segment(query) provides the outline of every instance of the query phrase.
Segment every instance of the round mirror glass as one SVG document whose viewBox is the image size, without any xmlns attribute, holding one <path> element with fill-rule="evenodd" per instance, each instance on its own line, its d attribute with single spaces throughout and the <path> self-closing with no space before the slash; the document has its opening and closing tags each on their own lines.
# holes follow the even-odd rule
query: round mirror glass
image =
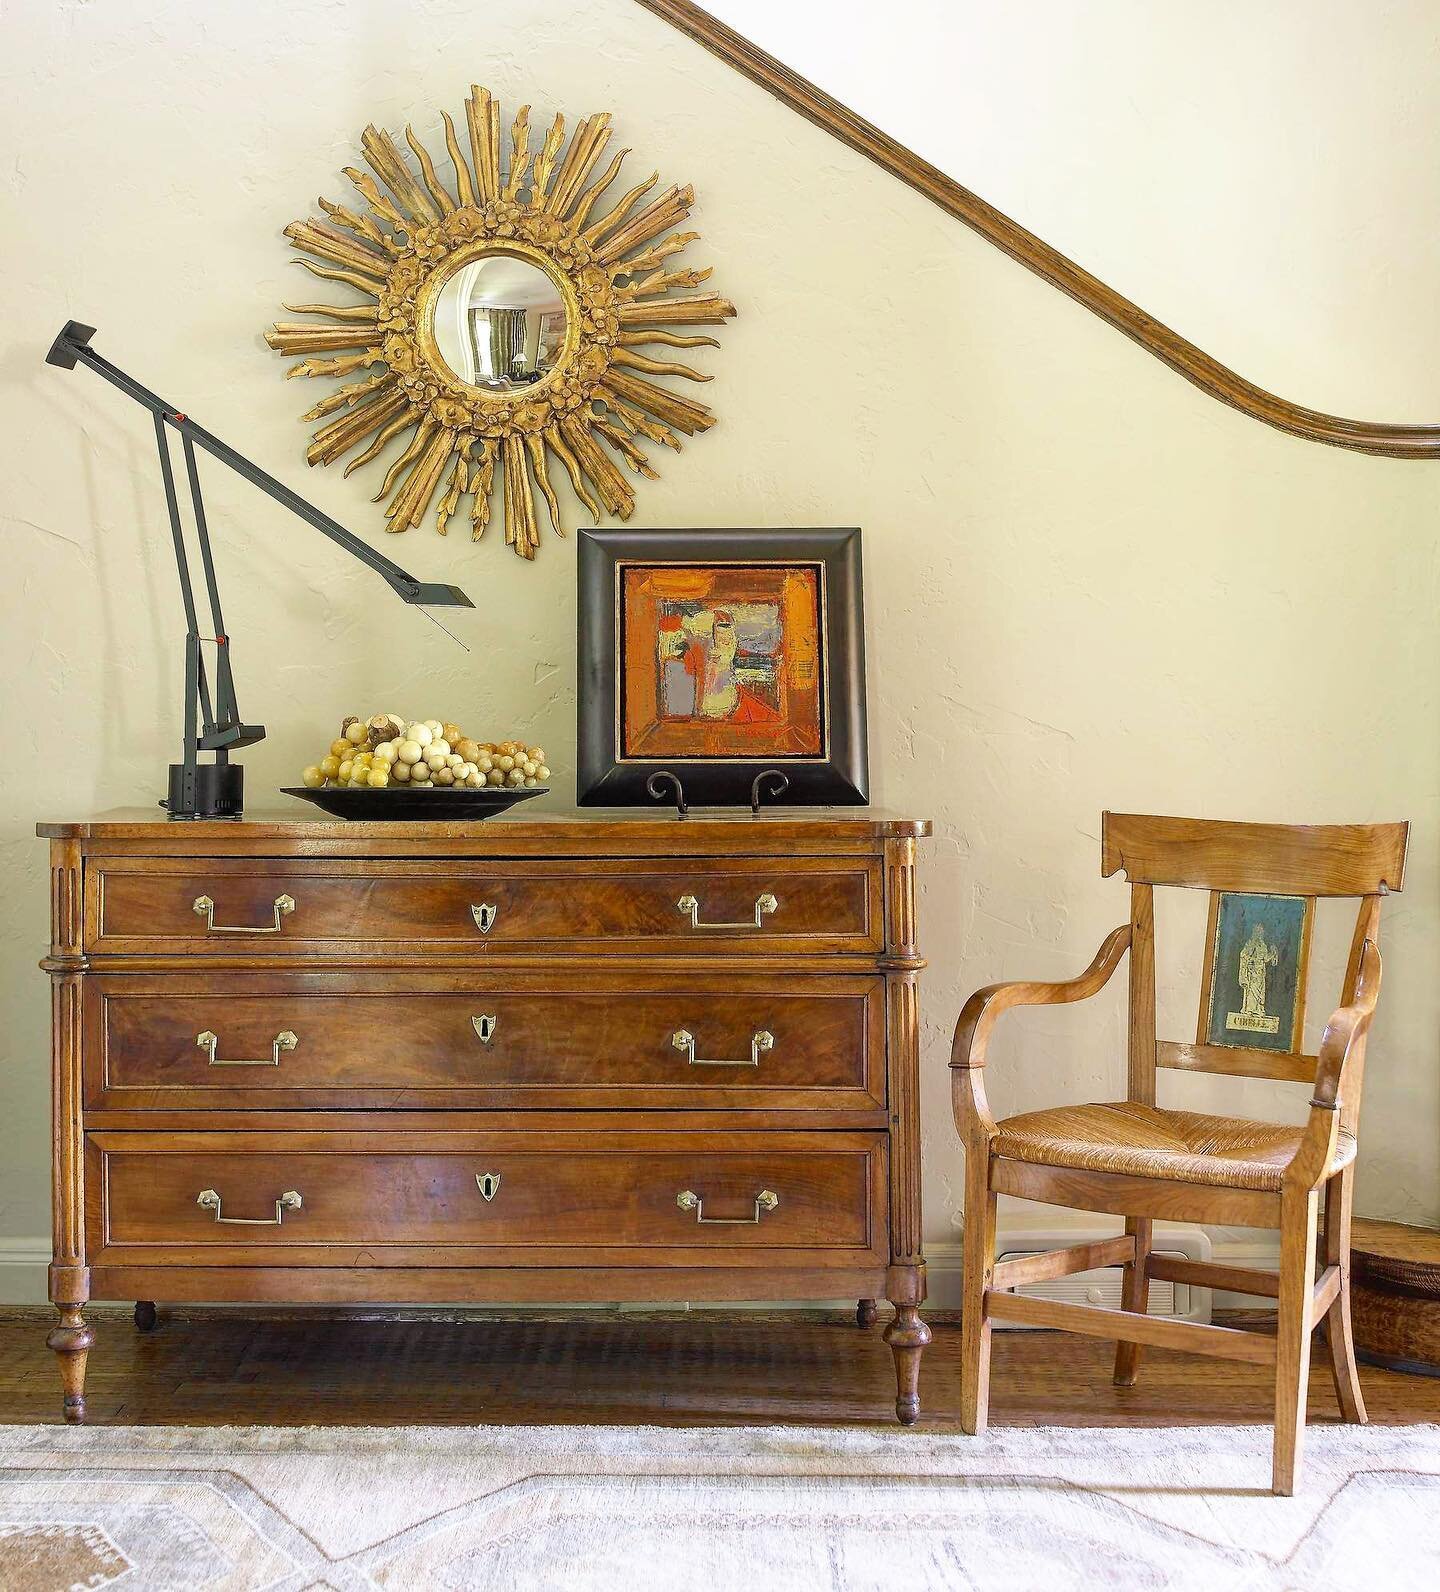
<svg viewBox="0 0 1440 1592">
<path fill-rule="evenodd" d="M 566 342 L 566 306 L 559 288 L 545 270 L 527 260 L 498 252 L 472 262 L 458 270 L 444 284 L 435 300 L 433 326 L 434 342 L 444 363 L 458 379 L 481 390 L 499 394 L 522 393 L 544 378 L 558 363 Z"/>
</svg>

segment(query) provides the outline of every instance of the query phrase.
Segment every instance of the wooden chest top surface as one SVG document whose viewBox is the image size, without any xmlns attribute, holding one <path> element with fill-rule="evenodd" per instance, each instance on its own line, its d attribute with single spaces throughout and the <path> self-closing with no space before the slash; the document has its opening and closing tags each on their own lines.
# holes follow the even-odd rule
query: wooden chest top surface
<svg viewBox="0 0 1440 1592">
<path fill-rule="evenodd" d="M 197 842 L 218 842 L 240 850 L 254 845 L 338 841 L 347 843 L 460 842 L 500 854 L 517 843 L 620 845 L 626 849 L 652 846 L 657 853 L 682 852 L 698 846 L 734 850 L 871 846 L 891 838 L 923 838 L 931 833 L 931 822 L 873 809 L 767 809 L 757 818 L 745 810 L 707 811 L 681 820 L 663 810 L 621 809 L 586 812 L 544 807 L 482 821 L 358 822 L 292 817 L 287 810 L 259 810 L 239 820 L 171 821 L 157 811 L 140 808 L 115 809 L 84 820 L 38 822 L 37 834 L 43 838 L 143 842 L 161 850 L 171 841 L 191 849 Z"/>
</svg>

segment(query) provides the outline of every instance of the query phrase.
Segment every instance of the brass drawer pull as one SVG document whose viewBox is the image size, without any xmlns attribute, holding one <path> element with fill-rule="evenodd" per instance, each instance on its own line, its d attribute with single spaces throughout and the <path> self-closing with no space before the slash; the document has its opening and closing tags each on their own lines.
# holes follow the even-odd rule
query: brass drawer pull
<svg viewBox="0 0 1440 1592">
<path fill-rule="evenodd" d="M 754 1214 L 748 1218 L 708 1218 L 703 1215 L 703 1198 L 692 1191 L 686 1190 L 677 1195 L 676 1204 L 682 1210 L 696 1212 L 697 1225 L 753 1225 L 759 1223 L 764 1212 L 772 1211 L 779 1205 L 779 1197 L 773 1190 L 763 1189 L 754 1197 Z"/>
<path fill-rule="evenodd" d="M 204 1031 L 196 1036 L 196 1045 L 207 1051 L 207 1061 L 210 1066 L 227 1067 L 280 1066 L 281 1051 L 293 1051 L 298 1044 L 298 1036 L 292 1032 L 283 1031 L 275 1036 L 272 1042 L 272 1053 L 269 1059 L 222 1059 L 217 1056 L 218 1036 L 212 1031 Z"/>
<path fill-rule="evenodd" d="M 222 1202 L 220 1194 L 213 1189 L 205 1189 L 196 1197 L 198 1205 L 213 1212 L 216 1224 L 251 1225 L 283 1225 L 284 1214 L 287 1210 L 298 1211 L 302 1206 L 302 1197 L 299 1192 L 293 1190 L 285 1192 L 274 1200 L 274 1217 L 265 1219 L 225 1217 L 221 1214 Z"/>
<path fill-rule="evenodd" d="M 767 892 L 760 895 L 755 901 L 753 921 L 715 922 L 701 923 L 699 919 L 700 904 L 694 895 L 688 894 L 681 897 L 677 903 L 677 910 L 688 917 L 690 926 L 697 929 L 757 929 L 763 927 L 763 917 L 767 914 L 773 914 L 778 908 L 778 899 L 772 893 Z"/>
<path fill-rule="evenodd" d="M 672 1034 L 671 1043 L 674 1048 L 686 1053 L 688 1066 L 759 1066 L 761 1053 L 773 1049 L 774 1037 L 770 1032 L 761 1030 L 751 1036 L 751 1053 L 749 1059 L 708 1059 L 697 1056 L 695 1038 L 689 1031 L 682 1029 Z"/>
<path fill-rule="evenodd" d="M 205 918 L 205 925 L 208 932 L 242 934 L 262 934 L 279 933 L 282 929 L 282 916 L 294 912 L 296 903 L 287 893 L 276 898 L 273 904 L 273 925 L 254 926 L 217 925 L 214 920 L 215 903 L 207 894 L 195 898 L 192 909 L 194 913 Z"/>
<path fill-rule="evenodd" d="M 477 1036 L 483 1044 L 489 1045 L 498 1027 L 498 1015 L 492 1014 L 478 1014 L 471 1017 L 471 1024 Z"/>
<path fill-rule="evenodd" d="M 482 934 L 488 934 L 496 919 L 498 908 L 492 903 L 478 903 L 471 906 L 472 917 L 477 927 Z"/>
</svg>

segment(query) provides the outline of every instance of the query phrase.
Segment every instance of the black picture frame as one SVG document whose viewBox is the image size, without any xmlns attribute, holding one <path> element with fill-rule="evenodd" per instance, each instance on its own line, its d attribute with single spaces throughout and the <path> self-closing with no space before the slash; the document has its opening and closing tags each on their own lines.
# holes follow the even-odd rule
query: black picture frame
<svg viewBox="0 0 1440 1592">
<path fill-rule="evenodd" d="M 869 801 L 861 543 L 860 529 L 680 529 L 628 528 L 581 529 L 578 550 L 578 717 L 577 797 L 580 807 L 658 805 L 646 786 L 653 775 L 665 771 L 681 781 L 687 803 L 710 806 L 750 805 L 756 775 L 769 768 L 779 769 L 790 782 L 779 799 L 785 805 L 864 805 Z M 634 564 L 693 565 L 754 564 L 812 566 L 819 570 L 823 731 L 820 757 L 627 759 L 620 756 L 621 660 L 618 592 L 622 569 Z"/>
</svg>

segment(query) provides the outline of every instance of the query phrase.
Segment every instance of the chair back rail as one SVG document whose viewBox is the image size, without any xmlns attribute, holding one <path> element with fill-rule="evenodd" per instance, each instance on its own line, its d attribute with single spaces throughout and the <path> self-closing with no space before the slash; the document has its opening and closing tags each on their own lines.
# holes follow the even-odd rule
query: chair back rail
<svg viewBox="0 0 1440 1592">
<path fill-rule="evenodd" d="M 1162 1040 L 1157 1046 L 1157 1065 L 1164 1069 L 1276 1080 L 1312 1084 L 1315 1077 L 1318 1058 L 1314 1055 L 1263 1051 Z"/>
<path fill-rule="evenodd" d="M 1132 883 L 1261 893 L 1354 897 L 1402 889 L 1409 824 L 1295 826 L 1217 821 L 1106 812 L 1102 819 L 1102 875 L 1108 877 L 1121 870 Z"/>
</svg>

